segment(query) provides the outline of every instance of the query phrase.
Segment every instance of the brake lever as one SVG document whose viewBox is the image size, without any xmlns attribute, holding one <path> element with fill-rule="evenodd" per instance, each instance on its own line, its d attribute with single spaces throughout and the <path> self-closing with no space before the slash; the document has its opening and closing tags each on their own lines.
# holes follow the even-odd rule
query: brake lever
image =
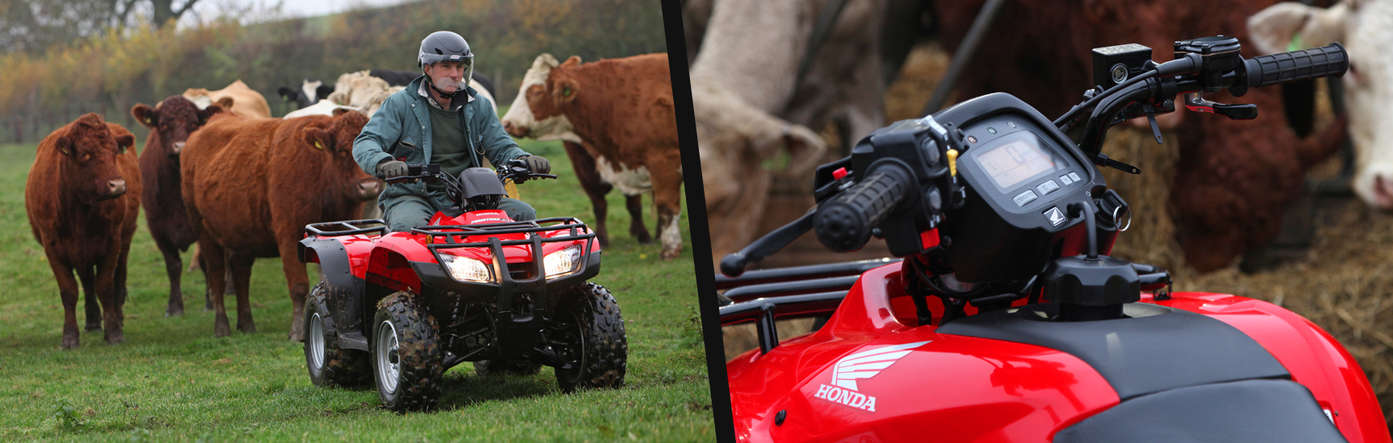
<svg viewBox="0 0 1393 443">
<path fill-rule="evenodd" d="M 1141 174 L 1141 170 L 1138 167 L 1110 158 L 1106 154 L 1099 153 L 1094 155 L 1093 162 L 1096 164 L 1103 166 L 1111 167 L 1131 174 L 1137 175 Z"/>
<path fill-rule="evenodd" d="M 1146 112 L 1145 112 L 1148 122 L 1153 134 L 1153 136 L 1158 144 L 1164 144 L 1164 142 L 1157 121 L 1155 117 L 1155 113 L 1150 106 L 1145 106 Z"/>
<path fill-rule="evenodd" d="M 1253 104 L 1238 104 L 1234 105 L 1215 102 L 1202 98 L 1197 92 L 1185 93 L 1185 106 L 1189 111 L 1217 114 L 1235 120 L 1248 120 L 1255 119 L 1258 115 L 1257 105 Z"/>
</svg>

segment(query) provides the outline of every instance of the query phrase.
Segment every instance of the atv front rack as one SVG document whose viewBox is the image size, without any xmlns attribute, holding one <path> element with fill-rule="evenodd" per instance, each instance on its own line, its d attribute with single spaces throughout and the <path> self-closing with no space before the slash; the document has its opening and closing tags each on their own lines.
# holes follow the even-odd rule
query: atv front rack
<svg viewBox="0 0 1393 443">
<path fill-rule="evenodd" d="M 762 355 L 778 346 L 779 341 L 775 324 L 776 319 L 804 317 L 822 314 L 835 310 L 863 271 L 899 262 L 899 259 L 883 258 L 875 259 L 749 271 L 738 277 L 717 276 L 716 288 L 726 290 L 722 295 L 727 302 L 718 309 L 722 326 L 755 322 Z"/>
<path fill-rule="evenodd" d="M 544 284 L 546 279 L 542 249 L 542 244 L 584 240 L 580 263 L 577 269 L 566 275 L 584 274 L 588 266 L 593 242 L 589 241 L 597 236 L 584 222 L 572 217 L 554 217 L 528 221 L 510 222 L 476 225 L 430 225 L 412 229 L 413 233 L 428 236 L 433 240 L 425 245 L 432 252 L 437 263 L 443 263 L 440 251 L 446 249 L 487 247 L 491 251 L 498 274 L 494 276 L 498 285 L 509 288 L 520 285 Z M 510 270 L 502 246 L 530 245 L 532 256 L 530 277 L 518 277 Z M 513 240 L 501 240 L 496 237 L 490 237 L 486 241 L 464 242 L 463 238 L 474 236 L 495 236 L 509 234 L 526 234 L 570 229 L 568 234 L 549 238 L 530 234 L 527 239 Z M 433 239 L 444 239 L 444 243 L 435 243 Z"/>
<path fill-rule="evenodd" d="M 381 236 L 389 230 L 383 219 L 360 219 L 358 220 L 334 221 L 308 224 L 305 228 L 306 233 L 318 237 L 327 237 L 376 233 Z"/>
</svg>

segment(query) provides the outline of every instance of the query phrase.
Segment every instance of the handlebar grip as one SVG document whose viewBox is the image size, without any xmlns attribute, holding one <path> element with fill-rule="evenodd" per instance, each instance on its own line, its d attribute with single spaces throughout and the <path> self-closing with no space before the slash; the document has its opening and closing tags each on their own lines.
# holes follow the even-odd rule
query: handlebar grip
<svg viewBox="0 0 1393 443">
<path fill-rule="evenodd" d="M 389 183 L 393 183 L 416 180 L 439 173 L 439 165 L 431 164 L 408 164 L 406 174 L 400 176 L 390 177 L 385 177 L 375 174 L 376 178 L 383 180 Z"/>
<path fill-rule="evenodd" d="M 869 240 L 871 231 L 911 190 L 914 183 L 912 174 L 901 165 L 892 163 L 873 169 L 872 173 L 818 208 L 814 220 L 814 230 L 820 242 L 833 251 L 846 252 L 859 249 Z"/>
<path fill-rule="evenodd" d="M 1247 72 L 1247 83 L 1249 87 L 1259 87 L 1298 80 L 1311 79 L 1328 76 L 1336 76 L 1344 74 L 1348 67 L 1348 55 L 1343 47 L 1337 42 L 1323 47 L 1259 56 L 1245 61 L 1245 68 Z"/>
</svg>

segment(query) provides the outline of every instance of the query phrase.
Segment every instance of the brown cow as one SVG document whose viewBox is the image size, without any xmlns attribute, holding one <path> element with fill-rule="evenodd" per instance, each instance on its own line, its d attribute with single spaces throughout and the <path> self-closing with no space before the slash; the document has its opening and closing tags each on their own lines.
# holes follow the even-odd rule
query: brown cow
<svg viewBox="0 0 1393 443">
<path fill-rule="evenodd" d="M 180 285 L 182 266 L 180 251 L 185 250 L 198 239 L 188 221 L 181 193 L 178 155 L 184 147 L 189 136 L 207 122 L 213 115 L 223 110 L 216 104 L 201 110 L 181 95 L 169 96 L 152 108 L 142 103 L 132 107 L 131 115 L 150 130 L 146 145 L 140 156 L 140 169 L 144 190 L 141 197 L 149 230 L 157 246 L 163 255 L 170 284 L 170 292 L 166 315 L 179 315 L 183 313 L 183 303 Z M 207 307 L 211 308 L 210 299 L 206 298 Z"/>
<path fill-rule="evenodd" d="M 248 86 L 239 79 L 220 90 L 210 91 L 204 88 L 189 88 L 181 95 L 195 103 L 201 110 L 213 104 L 218 104 L 236 114 L 246 117 L 271 117 L 270 110 L 268 103 L 262 95 Z M 227 99 L 231 99 L 230 106 L 228 104 Z"/>
<path fill-rule="evenodd" d="M 289 338 L 303 341 L 301 317 L 304 299 L 309 287 L 305 266 L 296 255 L 296 241 L 302 238 L 306 223 L 353 218 L 365 200 L 377 196 L 382 183 L 366 175 L 351 158 L 351 143 L 368 119 L 359 112 L 341 112 L 334 116 L 310 116 L 293 119 L 249 119 L 221 114 L 191 136 L 181 156 L 182 193 L 190 221 L 198 235 L 204 268 L 216 313 L 215 335 L 226 336 L 230 332 L 223 302 L 225 267 L 230 266 L 238 302 L 238 329 L 247 333 L 255 330 L 248 298 L 248 285 L 253 259 L 280 255 L 293 306 Z"/>
<path fill-rule="evenodd" d="M 548 53 L 537 57 L 525 77 L 517 99 L 502 120 L 506 131 L 515 136 L 559 136 L 573 143 L 580 142 L 592 157 L 603 181 L 618 187 L 628 196 L 651 190 L 658 215 L 658 226 L 663 258 L 675 258 L 681 251 L 681 237 L 678 222 L 681 192 L 681 167 L 667 58 L 666 54 L 649 54 L 581 64 L 579 57 L 573 56 L 561 64 Z M 575 161 L 574 146 L 567 146 L 579 178 L 593 179 L 582 163 Z M 593 203 L 608 190 L 591 182 L 587 189 Z M 597 226 L 603 228 L 604 207 L 596 205 Z M 641 230 L 641 215 L 636 214 L 635 219 Z"/>
<path fill-rule="evenodd" d="M 124 341 L 122 307 L 126 297 L 126 265 L 140 204 L 141 186 L 133 135 L 122 126 L 105 122 L 96 114 L 89 113 L 56 130 L 41 141 L 26 183 L 25 203 L 33 234 L 44 249 L 47 259 L 57 280 L 65 312 L 62 343 L 63 348 L 74 348 L 80 343 L 75 314 L 79 285 L 72 275 L 76 272 L 86 298 L 86 328 L 93 331 L 98 327 L 97 316 L 101 315 L 106 342 L 115 344 Z"/>
</svg>

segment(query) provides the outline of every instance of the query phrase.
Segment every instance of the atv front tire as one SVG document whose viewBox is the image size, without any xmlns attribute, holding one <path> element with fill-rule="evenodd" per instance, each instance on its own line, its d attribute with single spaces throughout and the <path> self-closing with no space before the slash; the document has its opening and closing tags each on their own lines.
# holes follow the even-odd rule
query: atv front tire
<svg viewBox="0 0 1393 443">
<path fill-rule="evenodd" d="M 368 383 L 370 371 L 367 352 L 343 349 L 337 345 L 337 325 L 327 306 L 327 287 L 323 281 L 312 289 L 306 300 L 304 326 L 306 337 L 304 348 L 308 372 L 311 380 L 316 386 L 340 386 L 349 387 L 362 386 Z"/>
<path fill-rule="evenodd" d="M 425 410 L 433 408 L 439 399 L 442 376 L 442 357 L 437 338 L 437 326 L 435 320 L 416 303 L 412 292 L 400 291 L 390 295 L 378 302 L 373 324 L 370 352 L 375 384 L 384 406 L 392 411 Z"/>
<path fill-rule="evenodd" d="M 559 308 L 562 319 L 555 326 L 564 364 L 556 367 L 555 372 L 558 383 L 563 391 L 570 392 L 578 388 L 616 388 L 622 386 L 626 368 L 627 344 L 623 320 L 617 301 L 607 289 L 595 283 L 587 282 L 575 288 L 576 293 Z"/>
</svg>

